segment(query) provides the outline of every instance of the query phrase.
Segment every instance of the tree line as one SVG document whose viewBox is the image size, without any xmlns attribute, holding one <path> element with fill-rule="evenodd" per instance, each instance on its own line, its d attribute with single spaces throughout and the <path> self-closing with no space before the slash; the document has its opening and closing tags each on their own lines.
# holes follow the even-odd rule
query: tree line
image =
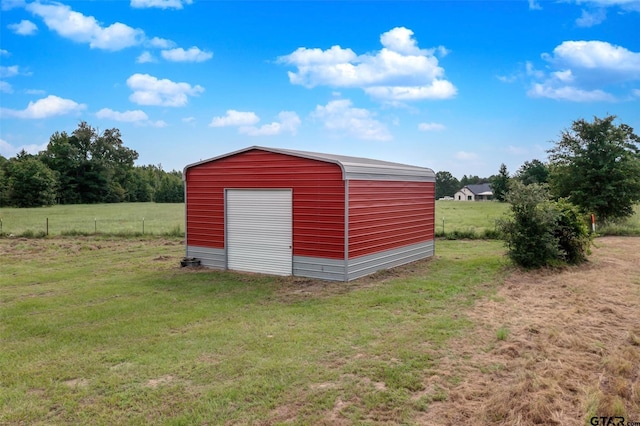
<svg viewBox="0 0 640 426">
<path fill-rule="evenodd" d="M 552 149 L 548 149 L 549 158 L 546 163 L 537 159 L 526 161 L 511 177 L 505 164 L 501 164 L 498 174 L 482 179 L 475 176 L 469 177 L 465 176 L 459 181 L 448 172 L 442 171 L 436 173 L 436 198 L 450 196 L 466 185 L 477 183 L 490 183 L 495 197 L 499 201 L 505 201 L 509 192 L 515 188 L 522 188 L 531 185 L 541 185 L 545 187 L 550 197 L 555 200 L 565 200 L 576 206 L 585 214 L 594 214 L 600 222 L 616 221 L 634 215 L 634 205 L 640 201 L 640 138 L 629 125 L 614 123 L 616 117 L 611 115 L 601 119 L 597 117 L 591 122 L 581 119 L 574 121 L 570 129 L 564 130 Z"/>
<path fill-rule="evenodd" d="M 79 204 L 133 202 L 184 202 L 184 191 L 181 171 L 164 171 L 160 165 L 133 166 L 138 157 L 138 153 L 124 145 L 120 131 L 114 128 L 99 132 L 83 120 L 70 135 L 65 132 L 56 132 L 51 136 L 46 149 L 36 154 L 29 154 L 23 150 L 14 157 L 8 159 L 0 155 L 0 206 L 31 207 L 46 206 L 56 204 Z"/>
<path fill-rule="evenodd" d="M 475 184 L 482 184 L 487 183 L 491 184 L 494 194 L 499 201 L 504 201 L 503 195 L 508 188 L 509 183 L 512 179 L 517 180 L 526 185 L 537 183 L 541 184 L 548 183 L 549 175 L 549 165 L 537 159 L 533 159 L 524 163 L 513 176 L 510 175 L 505 164 L 501 164 L 500 168 L 497 174 L 482 178 L 476 175 L 464 175 L 460 180 L 455 177 L 448 171 L 438 171 L 436 174 L 436 199 L 449 196 L 452 197 L 458 191 L 465 186 Z"/>
</svg>

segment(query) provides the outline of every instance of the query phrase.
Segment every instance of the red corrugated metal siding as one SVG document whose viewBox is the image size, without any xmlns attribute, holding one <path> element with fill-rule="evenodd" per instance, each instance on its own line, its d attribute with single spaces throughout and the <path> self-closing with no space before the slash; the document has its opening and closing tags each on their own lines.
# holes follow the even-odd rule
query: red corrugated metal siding
<svg viewBox="0 0 640 426">
<path fill-rule="evenodd" d="M 344 184 L 340 167 L 335 164 L 258 150 L 252 150 L 188 168 L 186 172 L 187 190 L 187 244 L 191 246 L 218 248 L 224 248 L 224 188 L 293 188 L 293 254 L 297 256 L 308 256 L 344 259 Z"/>
<path fill-rule="evenodd" d="M 434 239 L 435 211 L 435 184 L 430 182 L 368 181 L 353 180 L 349 182 L 349 258 L 352 258 Z"/>
</svg>

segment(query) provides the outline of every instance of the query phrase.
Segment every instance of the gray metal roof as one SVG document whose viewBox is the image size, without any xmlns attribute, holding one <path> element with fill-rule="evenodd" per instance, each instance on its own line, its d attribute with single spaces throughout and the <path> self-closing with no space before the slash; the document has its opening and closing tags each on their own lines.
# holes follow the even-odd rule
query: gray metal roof
<svg viewBox="0 0 640 426">
<path fill-rule="evenodd" d="M 343 174 L 343 179 L 348 180 L 390 180 L 413 181 L 422 181 L 435 182 L 435 174 L 432 169 L 428 168 L 409 165 L 372 159 L 339 155 L 296 150 L 256 146 L 253 146 L 185 166 L 185 175 L 188 168 L 252 150 L 259 150 L 277 153 L 333 163 L 341 167 Z"/>
<path fill-rule="evenodd" d="M 466 185 L 466 186 L 470 191 L 476 195 L 493 195 L 493 192 L 490 183 L 484 183 L 482 184 L 474 184 Z"/>
</svg>

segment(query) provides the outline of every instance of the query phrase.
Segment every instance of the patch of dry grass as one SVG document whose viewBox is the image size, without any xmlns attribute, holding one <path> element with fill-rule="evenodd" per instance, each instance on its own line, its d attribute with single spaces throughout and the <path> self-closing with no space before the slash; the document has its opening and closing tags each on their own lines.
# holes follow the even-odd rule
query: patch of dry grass
<svg viewBox="0 0 640 426">
<path fill-rule="evenodd" d="M 640 239 L 612 237 L 598 240 L 591 262 L 585 266 L 569 268 L 561 272 L 516 272 L 510 276 L 495 297 L 479 302 L 468 314 L 477 325 L 471 334 L 456 340 L 439 361 L 442 374 L 426 381 L 446 389 L 450 396 L 447 401 L 432 404 L 429 411 L 417 421 L 422 424 L 449 425 L 476 422 L 483 424 L 519 425 L 554 424 L 587 424 L 591 416 L 624 416 L 628 422 L 640 419 L 640 349 L 637 344 L 640 333 L 640 268 L 638 256 L 640 252 Z M 509 327 L 509 339 L 496 339 L 495 329 Z M 504 365 L 501 369 L 490 368 L 496 365 Z"/>
</svg>

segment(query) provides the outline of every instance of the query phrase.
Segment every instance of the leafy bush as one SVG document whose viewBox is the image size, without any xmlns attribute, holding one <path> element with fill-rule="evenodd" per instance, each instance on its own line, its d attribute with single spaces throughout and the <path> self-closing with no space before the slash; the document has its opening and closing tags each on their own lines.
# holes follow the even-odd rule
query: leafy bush
<svg viewBox="0 0 640 426">
<path fill-rule="evenodd" d="M 565 200 L 560 200 L 555 203 L 559 214 L 557 218 L 554 235 L 558 240 L 559 257 L 568 264 L 577 264 L 586 261 L 591 241 L 587 225 L 578 207 Z"/>
<path fill-rule="evenodd" d="M 435 238 L 443 238 L 449 240 L 477 240 L 475 239 L 489 240 L 502 239 L 502 232 L 498 229 L 482 229 L 477 231 L 474 229 L 455 229 L 452 231 L 447 232 L 443 232 L 441 229 L 437 229 L 435 233 Z"/>
<path fill-rule="evenodd" d="M 585 261 L 591 241 L 588 229 L 577 207 L 565 200 L 551 201 L 546 185 L 534 184 L 526 186 L 520 182 L 515 181 L 506 198 L 510 205 L 511 212 L 509 218 L 499 220 L 497 226 L 503 235 L 508 249 L 508 255 L 517 265 L 527 268 L 534 268 L 567 264 L 575 264 Z"/>
</svg>

